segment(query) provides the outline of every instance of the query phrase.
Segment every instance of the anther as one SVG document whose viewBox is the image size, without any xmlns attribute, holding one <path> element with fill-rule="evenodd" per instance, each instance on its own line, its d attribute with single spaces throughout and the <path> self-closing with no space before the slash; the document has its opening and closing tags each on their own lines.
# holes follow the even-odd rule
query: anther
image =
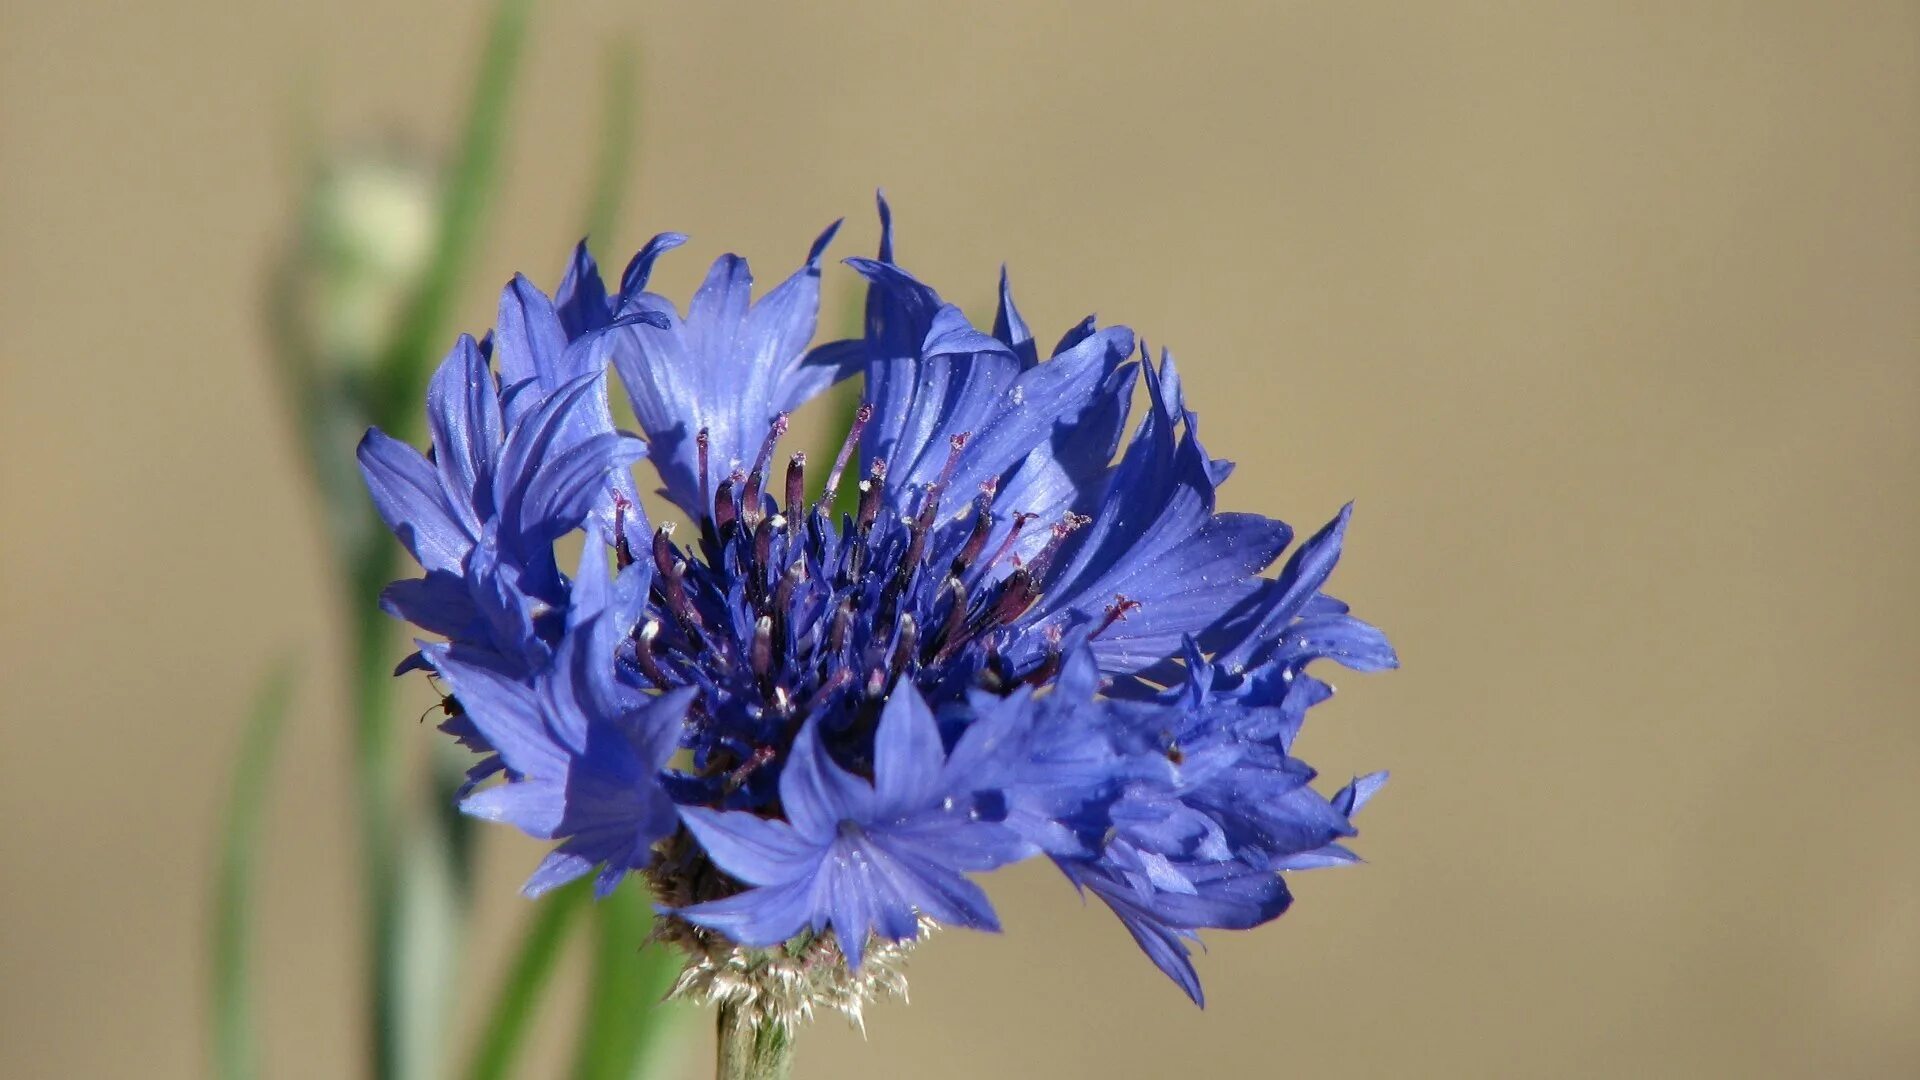
<svg viewBox="0 0 1920 1080">
<path fill-rule="evenodd" d="M 777 751 L 772 747 L 763 746 L 755 748 L 745 761 L 727 775 L 726 790 L 730 792 L 739 789 L 755 771 L 775 759 Z"/>
<path fill-rule="evenodd" d="M 697 432 L 696 440 L 700 487 L 699 493 L 702 507 L 713 507 L 710 483 L 709 458 L 710 450 L 710 436 L 709 429 L 703 427 Z"/>
<path fill-rule="evenodd" d="M 652 555 L 656 566 L 660 573 L 668 574 L 678 559 L 670 540 L 675 524 L 667 521 L 657 528 L 652 541 Z"/>
<path fill-rule="evenodd" d="M 1106 608 L 1104 619 L 1088 638 L 1097 638 L 1116 623 L 1125 619 L 1129 613 L 1142 607 L 1140 602 L 1132 600 L 1122 594 L 1116 594 L 1114 603 Z"/>
<path fill-rule="evenodd" d="M 853 614 L 854 600 L 849 596 L 838 605 L 831 623 L 828 638 L 828 651 L 831 656 L 837 656 L 845 649 L 850 633 Z"/>
<path fill-rule="evenodd" d="M 845 441 L 837 456 L 826 483 L 822 501 L 830 506 L 837 492 L 842 474 L 865 428 L 872 418 L 873 410 L 871 403 L 863 403 L 856 412 Z"/>
<path fill-rule="evenodd" d="M 780 526 L 775 523 L 784 524 L 784 520 L 775 515 L 760 522 L 754 534 L 754 556 L 756 568 L 762 570 L 770 566 L 772 537 L 775 530 Z M 759 574 L 757 569 L 750 577 L 758 579 Z"/>
<path fill-rule="evenodd" d="M 806 564 L 802 561 L 793 564 L 782 577 L 776 591 L 774 602 L 774 613 L 784 618 L 792 609 L 793 597 L 799 586 L 807 580 Z"/>
<path fill-rule="evenodd" d="M 956 577 L 962 575 L 983 550 L 991 532 L 993 522 L 990 512 L 992 492 L 987 490 L 977 502 L 974 524 L 960 550 L 951 563 L 950 574 Z"/>
<path fill-rule="evenodd" d="M 805 507 L 804 484 L 804 472 L 806 456 L 803 450 L 795 453 L 790 459 L 785 478 L 785 498 L 786 515 L 792 519 L 799 520 Z"/>
<path fill-rule="evenodd" d="M 971 438 L 971 431 L 964 431 L 952 436 L 949 441 L 950 447 L 949 454 L 940 474 L 929 490 L 929 498 L 936 503 L 955 473 L 961 453 Z"/>
<path fill-rule="evenodd" d="M 616 566 L 617 570 L 624 570 L 635 561 L 625 529 L 625 516 L 630 504 L 625 497 L 616 493 L 614 499 L 614 518 L 613 525 Z"/>
<path fill-rule="evenodd" d="M 967 594 L 964 584 L 957 575 L 948 579 L 946 587 L 952 594 L 952 599 L 942 626 L 932 645 L 934 652 L 932 663 L 940 663 L 953 654 L 966 641 L 965 628 L 968 611 Z"/>
<path fill-rule="evenodd" d="M 809 697 L 797 715 L 804 716 L 819 710 L 831 696 L 846 686 L 852 678 L 846 667 L 836 667 L 832 674 L 822 682 L 816 690 Z"/>
<path fill-rule="evenodd" d="M 870 530 L 878 517 L 887 468 L 885 459 L 876 459 L 871 467 L 868 479 L 861 482 L 860 487 L 861 494 L 856 521 L 858 530 L 863 534 Z"/>
<path fill-rule="evenodd" d="M 1061 668 L 1062 658 L 1060 651 L 1056 648 L 1048 651 L 1042 661 L 1022 678 L 1022 682 L 1030 686 L 1039 687 L 1051 681 Z"/>
<path fill-rule="evenodd" d="M 1013 517 L 1009 532 L 992 556 L 986 561 L 985 566 L 991 567 L 1007 556 L 1008 552 L 1013 548 L 1026 525 L 1038 518 L 1037 514 L 1016 511 Z"/>
<path fill-rule="evenodd" d="M 1091 521 L 1090 517 L 1069 511 L 1061 521 L 1052 526 L 1052 535 L 1046 546 L 1034 558 L 1030 566 L 1031 572 L 1035 578 L 1043 577 L 1066 540 L 1071 534 Z"/>
<path fill-rule="evenodd" d="M 1039 597 L 1039 591 L 1031 572 L 1025 568 L 1016 570 L 1003 581 L 991 604 L 983 611 L 984 624 L 974 629 L 975 635 L 990 627 L 1007 625 L 1025 613 Z"/>
<path fill-rule="evenodd" d="M 734 497 L 735 483 L 735 474 L 722 482 L 713 504 L 713 519 L 717 536 L 724 539 L 730 526 L 735 523 L 737 516 L 737 508 Z"/>
<path fill-rule="evenodd" d="M 914 660 L 918 644 L 917 624 L 910 614 L 901 616 L 898 639 L 890 667 L 891 674 L 896 677 L 907 669 L 908 664 Z"/>
<path fill-rule="evenodd" d="M 659 634 L 661 627 L 657 620 L 649 619 L 642 627 L 635 641 L 636 660 L 643 674 L 657 687 L 663 689 L 670 684 L 653 651 L 653 645 Z"/>
<path fill-rule="evenodd" d="M 762 514 L 761 492 L 765 475 L 777 442 L 788 431 L 789 415 L 783 412 L 777 415 L 771 425 L 753 465 L 746 476 L 742 506 L 742 512 L 750 525 L 758 522 Z"/>
<path fill-rule="evenodd" d="M 772 670 L 772 620 L 770 616 L 762 615 L 756 621 L 749 657 L 750 665 L 755 675 L 765 678 Z"/>
<path fill-rule="evenodd" d="M 700 634 L 703 624 L 698 612 L 687 595 L 684 580 L 689 564 L 683 560 L 677 560 L 667 571 L 665 577 L 665 597 L 667 606 L 688 636 L 697 644 L 700 640 Z"/>
</svg>

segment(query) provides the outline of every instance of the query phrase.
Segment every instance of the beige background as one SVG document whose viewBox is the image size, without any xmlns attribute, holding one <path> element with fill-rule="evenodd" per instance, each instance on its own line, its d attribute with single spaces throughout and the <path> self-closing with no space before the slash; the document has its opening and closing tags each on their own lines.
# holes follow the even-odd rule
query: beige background
<svg viewBox="0 0 1920 1080">
<path fill-rule="evenodd" d="M 619 239 L 625 251 L 657 227 L 695 234 L 664 278 L 678 292 L 724 247 L 783 275 L 824 220 L 850 215 L 848 254 L 871 247 L 870 189 L 884 183 L 900 211 L 903 261 L 974 305 L 1004 258 L 1044 339 L 1092 308 L 1178 350 L 1212 450 L 1242 463 L 1227 502 L 1314 526 L 1350 496 L 1360 505 L 1338 592 L 1394 634 L 1404 671 L 1344 680 L 1304 749 L 1330 776 L 1385 765 L 1397 778 L 1363 821 L 1369 867 L 1300 877 L 1295 912 L 1254 934 L 1216 936 L 1202 967 L 1214 1004 L 1197 1012 L 1135 952 L 1116 923 L 1037 867 L 994 879 L 1005 936 L 946 935 L 916 960 L 913 1005 L 878 1010 L 868 1042 L 830 1022 L 806 1038 L 801 1077 L 1920 1075 L 1920 727 L 1915 714 L 1920 354 L 1920 15 L 1913 4 L 924 5 L 867 4 L 550 4 L 532 44 L 504 194 L 464 304 L 469 326 L 486 325 L 496 284 L 521 267 L 550 284 L 575 230 L 589 163 L 600 37 L 637 26 L 647 39 L 645 158 Z M 290 212 L 284 121 L 302 79 L 323 93 L 329 132 L 447 137 L 481 29 L 468 3 L 205 3 L 0 5 L 0 679 L 0 1073 L 12 1078 L 199 1075 L 200 916 L 223 774 L 255 675 L 282 649 L 307 653 L 307 689 L 275 783 L 263 911 L 266 1042 L 274 1076 L 349 1076 L 355 1060 L 355 907 L 332 608 L 301 472 L 276 410 L 257 313 L 261 269 Z M 478 973 L 497 969 L 537 845 L 492 835 Z"/>
</svg>

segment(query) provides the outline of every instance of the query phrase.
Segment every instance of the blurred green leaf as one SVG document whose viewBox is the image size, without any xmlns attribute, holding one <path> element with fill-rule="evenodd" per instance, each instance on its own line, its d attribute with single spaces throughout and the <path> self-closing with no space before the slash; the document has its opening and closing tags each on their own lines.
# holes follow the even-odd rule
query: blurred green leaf
<svg viewBox="0 0 1920 1080">
<path fill-rule="evenodd" d="M 640 881 L 631 878 L 594 908 L 594 950 L 587 1003 L 572 1073 L 574 1080 L 632 1080 L 643 1075 L 655 1053 L 661 1029 L 673 1018 L 673 1010 L 661 1002 L 678 973 L 683 959 L 675 950 L 658 944 L 644 948 L 652 923 L 648 892 Z"/>
<path fill-rule="evenodd" d="M 225 1080 L 246 1080 L 259 1074 L 257 1039 L 253 1025 L 252 994 L 248 963 L 251 954 L 252 902 L 255 859 L 259 849 L 270 770 L 292 697 L 292 663 L 283 660 L 272 669 L 256 694 L 234 765 L 224 819 L 224 832 L 214 891 L 212 922 L 211 1010 L 215 1075 Z"/>
<path fill-rule="evenodd" d="M 424 956 L 406 957 L 402 920 L 419 915 L 424 905 L 444 883 L 426 879 L 446 869 L 396 861 L 400 773 L 395 748 L 398 727 L 391 712 L 392 629 L 371 600 L 395 573 L 397 545 L 372 546 L 356 562 L 348 585 L 356 610 L 354 659 L 358 676 L 356 762 L 370 929 L 370 988 L 373 1017 L 372 1073 L 377 1080 L 412 1077 L 405 1068 L 425 1058 L 415 1050 L 434 1035 L 427 1028 L 435 1009 L 407 1001 L 408 990 L 429 975 L 417 969 Z M 376 367 L 370 409 L 375 423 L 397 438 L 410 439 L 419 426 L 420 405 L 434 360 L 450 335 L 455 296 L 468 267 L 494 185 L 531 5 L 530 0 L 499 0 L 492 16 L 458 148 L 446 174 L 431 255 L 393 339 Z M 451 983 L 453 973 L 442 969 L 437 978 Z"/>
<path fill-rule="evenodd" d="M 483 1037 L 470 1062 L 468 1076 L 475 1080 L 497 1080 L 517 1074 L 514 1064 L 569 935 L 591 895 L 591 879 L 575 882 L 555 891 L 535 904 L 518 950 L 501 985 L 494 1005 L 482 1028 Z"/>
<path fill-rule="evenodd" d="M 468 265 L 496 180 L 507 120 L 531 7 L 531 0 L 499 0 L 493 15 L 457 154 L 447 175 L 433 254 L 426 272 L 380 370 L 380 388 L 373 407 L 380 427 L 402 439 L 414 430 L 432 363 L 448 342 L 455 296 Z"/>
<path fill-rule="evenodd" d="M 602 110 L 592 192 L 586 220 L 587 236 L 605 252 L 617 225 L 630 174 L 637 137 L 639 51 L 631 37 L 622 37 L 608 44 L 604 64 Z"/>
<path fill-rule="evenodd" d="M 448 1049 L 447 1027 L 458 994 L 467 912 L 466 900 L 456 881 L 455 856 L 440 819 L 429 817 L 404 832 L 400 872 L 397 881 L 395 954 L 393 958 L 396 994 L 391 1004 L 398 1076 L 428 1080 L 445 1076 L 444 1059 Z"/>
</svg>

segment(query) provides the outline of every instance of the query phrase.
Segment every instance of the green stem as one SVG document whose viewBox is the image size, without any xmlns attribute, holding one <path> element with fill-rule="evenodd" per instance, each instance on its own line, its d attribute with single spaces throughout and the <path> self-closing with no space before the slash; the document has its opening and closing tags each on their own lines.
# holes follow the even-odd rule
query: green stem
<svg viewBox="0 0 1920 1080">
<path fill-rule="evenodd" d="M 754 1024 L 750 1007 L 733 1003 L 722 1003 L 718 1010 L 716 1080 L 785 1080 L 790 1076 L 793 1058 L 793 1033 L 782 1025 L 775 1023 Z"/>
<path fill-rule="evenodd" d="M 373 1022 L 373 1076 L 387 1080 L 399 1074 L 398 1034 L 394 1007 L 400 996 L 397 938 L 398 899 L 396 867 L 399 779 L 395 724 L 392 716 L 391 633 L 384 615 L 375 604 L 363 602 L 357 606 L 353 637 L 355 652 L 355 780 L 360 830 L 364 900 L 369 939 L 368 996 Z M 354 597 L 373 597 L 391 575 L 392 560 L 383 554 L 368 554 L 357 568 Z"/>
<path fill-rule="evenodd" d="M 212 1004 L 215 1074 L 223 1080 L 250 1080 L 260 1074 L 253 1020 L 253 995 L 249 968 L 252 921 L 252 888 L 263 829 L 270 770 L 291 700 L 291 664 L 282 660 L 259 690 L 233 770 L 215 895 Z"/>
<path fill-rule="evenodd" d="M 484 1027 L 483 1040 L 472 1057 L 468 1073 L 472 1080 L 499 1080 L 516 1074 L 515 1061 L 529 1030 L 543 990 L 560 959 L 565 938 L 590 896 L 590 881 L 580 881 L 559 890 L 538 904 L 519 950 L 502 985 L 500 995 Z"/>
</svg>

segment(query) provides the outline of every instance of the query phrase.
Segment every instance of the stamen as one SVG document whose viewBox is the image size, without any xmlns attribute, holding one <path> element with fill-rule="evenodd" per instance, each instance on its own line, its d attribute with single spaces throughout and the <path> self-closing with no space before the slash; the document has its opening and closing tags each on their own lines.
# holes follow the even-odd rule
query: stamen
<svg viewBox="0 0 1920 1080">
<path fill-rule="evenodd" d="M 675 526 L 673 522 L 666 522 L 657 528 L 652 540 L 652 554 L 658 571 L 664 575 L 669 574 L 675 562 L 679 561 L 671 543 L 670 538 Z"/>
<path fill-rule="evenodd" d="M 890 665 L 890 676 L 897 678 L 914 659 L 918 644 L 917 624 L 910 614 L 901 616 L 898 641 Z"/>
<path fill-rule="evenodd" d="M 805 506 L 804 485 L 805 451 L 795 453 L 790 459 L 785 477 L 786 515 L 789 519 L 800 520 Z"/>
<path fill-rule="evenodd" d="M 702 507 L 710 507 L 714 505 L 710 487 L 710 471 L 709 467 L 710 437 L 709 429 L 702 427 L 696 435 L 697 463 L 699 471 L 699 492 Z"/>
<path fill-rule="evenodd" d="M 1037 554 L 1030 565 L 1031 572 L 1036 579 L 1043 577 L 1066 540 L 1071 534 L 1091 521 L 1090 517 L 1069 511 L 1062 520 L 1053 526 L 1051 539 L 1038 555 Z"/>
<path fill-rule="evenodd" d="M 828 635 L 828 649 L 830 656 L 837 657 L 845 648 L 850 634 L 854 603 L 854 599 L 850 596 L 841 601 L 836 610 Z"/>
<path fill-rule="evenodd" d="M 1104 620 L 1089 636 L 1089 640 L 1098 637 L 1116 623 L 1124 620 L 1130 612 L 1142 608 L 1140 602 L 1132 600 L 1122 594 L 1116 594 L 1114 603 L 1106 608 Z"/>
<path fill-rule="evenodd" d="M 821 708 L 831 696 L 846 686 L 853 678 L 846 667 L 836 667 L 832 674 L 809 696 L 798 715 L 804 716 Z"/>
<path fill-rule="evenodd" d="M 754 534 L 754 555 L 755 565 L 754 572 L 749 575 L 749 581 L 758 581 L 765 570 L 770 567 L 772 535 L 779 523 L 784 525 L 784 520 L 775 515 L 761 521 Z"/>
<path fill-rule="evenodd" d="M 667 571 L 665 577 L 665 597 L 668 610 L 673 613 L 683 630 L 697 648 L 703 640 L 701 632 L 704 628 L 703 621 L 686 592 L 684 580 L 689 564 L 684 560 L 677 560 Z"/>
<path fill-rule="evenodd" d="M 807 574 L 805 562 L 801 561 L 793 564 L 782 577 L 776 591 L 773 607 L 774 614 L 784 620 L 792 610 L 793 597 L 798 587 L 806 582 Z"/>
<path fill-rule="evenodd" d="M 659 634 L 661 627 L 657 620 L 649 619 L 642 627 L 635 641 L 636 660 L 642 672 L 655 687 L 664 689 L 670 684 L 666 675 L 653 651 L 653 645 Z"/>
<path fill-rule="evenodd" d="M 742 511 L 750 525 L 758 522 L 762 514 L 761 492 L 764 478 L 777 442 L 788 430 L 789 414 L 782 412 L 775 417 L 745 482 Z"/>
<path fill-rule="evenodd" d="M 884 626 L 891 622 L 899 598 L 905 591 L 921 561 L 927 537 L 937 510 L 937 495 L 930 491 L 920 514 L 911 524 L 908 547 L 883 591 L 880 604 L 878 622 Z"/>
<path fill-rule="evenodd" d="M 856 521 L 857 530 L 863 535 L 870 530 L 878 516 L 887 468 L 885 459 L 876 459 L 872 464 L 868 479 L 861 482 L 859 489 L 861 494 Z"/>
<path fill-rule="evenodd" d="M 950 572 L 955 577 L 961 576 L 983 550 L 991 532 L 993 521 L 990 511 L 998 481 L 989 481 L 982 489 L 982 495 L 976 502 L 974 525 L 961 549 L 952 562 Z"/>
<path fill-rule="evenodd" d="M 625 516 L 630 504 L 624 496 L 616 494 L 614 501 L 614 523 L 616 568 L 623 571 L 635 561 L 626 532 L 625 523 Z"/>
<path fill-rule="evenodd" d="M 753 773 L 773 760 L 777 755 L 777 750 L 770 746 L 756 747 L 744 762 L 727 775 L 725 790 L 730 793 L 739 789 Z"/>
<path fill-rule="evenodd" d="M 860 437 L 873 415 L 873 406 L 869 403 L 863 403 L 856 412 L 844 443 L 829 474 L 821 501 L 830 506 L 833 502 L 845 467 L 859 441 Z"/>
<path fill-rule="evenodd" d="M 968 611 L 967 594 L 964 584 L 957 575 L 949 578 L 946 584 L 948 590 L 953 594 L 951 603 L 941 629 L 932 644 L 934 650 L 932 663 L 941 663 L 959 649 L 966 641 L 965 628 Z"/>
<path fill-rule="evenodd" d="M 770 616 L 762 615 L 756 621 L 749 656 L 750 665 L 754 673 L 764 679 L 768 676 L 772 668 L 772 620 Z"/>
<path fill-rule="evenodd" d="M 1061 651 L 1055 648 L 1049 650 L 1041 662 L 1031 671 L 1024 676 L 1021 681 L 1028 686 L 1039 687 L 1051 681 L 1060 669 L 1062 661 Z"/>
<path fill-rule="evenodd" d="M 949 455 L 937 479 L 929 488 L 929 498 L 936 503 L 955 473 L 960 455 L 971 437 L 971 431 L 963 431 L 951 437 Z"/>
<path fill-rule="evenodd" d="M 990 605 L 983 610 L 981 624 L 973 628 L 973 636 L 977 636 L 986 629 L 1009 624 L 1026 612 L 1039 597 L 1039 591 L 1032 574 L 1027 568 L 1017 569 L 1004 580 Z"/>
<path fill-rule="evenodd" d="M 745 479 L 745 475 L 735 470 L 721 485 L 713 506 L 713 518 L 717 536 L 724 540 L 730 527 L 737 521 L 738 507 L 733 493 Z"/>
<path fill-rule="evenodd" d="M 1013 517 L 1010 530 L 994 553 L 983 566 L 990 568 L 1004 558 L 1014 546 L 1025 526 L 1037 518 L 1038 514 L 1016 511 Z"/>
</svg>

